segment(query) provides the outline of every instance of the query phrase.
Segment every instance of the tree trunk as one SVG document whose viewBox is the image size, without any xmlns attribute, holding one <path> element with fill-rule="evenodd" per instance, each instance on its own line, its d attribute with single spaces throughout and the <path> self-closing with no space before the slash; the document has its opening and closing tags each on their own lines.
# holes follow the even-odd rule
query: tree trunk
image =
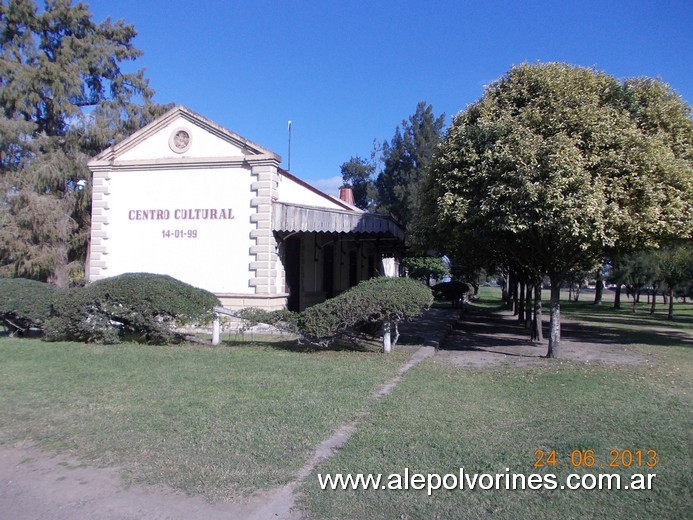
<svg viewBox="0 0 693 520">
<path fill-rule="evenodd" d="M 614 303 L 613 308 L 616 309 L 620 309 L 621 307 L 621 285 L 619 282 L 616 287 L 614 299 Z"/>
<path fill-rule="evenodd" d="M 551 284 L 550 315 L 550 334 L 548 344 L 547 358 L 552 358 L 559 357 L 561 329 L 560 324 L 560 282 L 552 279 Z"/>
<path fill-rule="evenodd" d="M 398 322 L 396 319 L 394 322 L 394 337 L 391 342 L 392 348 L 393 349 L 395 348 L 398 342 L 400 335 L 398 327 Z"/>
<path fill-rule="evenodd" d="M 391 334 L 390 329 L 391 325 L 389 321 L 383 321 L 383 353 L 391 353 L 392 351 L 391 338 Z"/>
<path fill-rule="evenodd" d="M 512 292 L 513 304 L 513 316 L 517 316 L 517 314 L 519 311 L 517 307 L 517 280 L 514 276 L 513 279 L 513 288 Z"/>
<path fill-rule="evenodd" d="M 524 323 L 525 319 L 525 283 L 520 281 L 519 285 L 519 289 L 518 312 L 518 320 L 520 323 Z"/>
<path fill-rule="evenodd" d="M 602 303 L 604 284 L 603 282 L 601 268 L 597 272 L 595 292 L 595 297 L 594 304 L 600 304 Z"/>
<path fill-rule="evenodd" d="M 568 301 L 572 301 L 573 299 L 573 292 L 574 284 L 571 280 L 569 287 L 569 290 Z"/>
<path fill-rule="evenodd" d="M 67 253 L 66 249 L 58 254 L 55 259 L 55 264 L 52 273 L 47 282 L 61 288 L 65 288 L 69 287 L 69 276 L 67 264 Z"/>
<path fill-rule="evenodd" d="M 504 283 L 502 287 L 502 300 L 504 304 L 508 305 L 509 301 L 510 284 L 510 280 L 511 276 L 508 272 L 506 276 L 505 275 Z"/>
<path fill-rule="evenodd" d="M 532 331 L 532 340 L 538 342 L 543 341 L 542 318 L 541 280 L 535 284 L 534 291 L 534 313 Z"/>
<path fill-rule="evenodd" d="M 533 312 L 533 304 L 532 287 L 530 284 L 526 284 L 526 292 L 525 313 L 525 317 L 524 328 L 530 328 L 532 324 Z"/>
<path fill-rule="evenodd" d="M 508 275 L 507 298 L 506 303 L 505 301 L 507 307 L 514 310 L 516 290 L 516 283 L 517 285 L 516 278 L 514 272 L 510 271 Z"/>
<path fill-rule="evenodd" d="M 650 314 L 652 315 L 655 314 L 656 308 L 656 295 L 658 287 L 658 283 L 653 283 L 652 289 L 653 289 L 652 299 L 651 306 Z"/>
<path fill-rule="evenodd" d="M 218 346 L 220 343 L 220 320 L 219 316 L 216 312 L 214 315 L 213 325 L 212 340 L 212 346 Z"/>
<path fill-rule="evenodd" d="M 668 320 L 673 320 L 674 318 L 673 311 L 674 291 L 673 287 L 669 287 L 669 299 L 668 316 Z"/>
</svg>

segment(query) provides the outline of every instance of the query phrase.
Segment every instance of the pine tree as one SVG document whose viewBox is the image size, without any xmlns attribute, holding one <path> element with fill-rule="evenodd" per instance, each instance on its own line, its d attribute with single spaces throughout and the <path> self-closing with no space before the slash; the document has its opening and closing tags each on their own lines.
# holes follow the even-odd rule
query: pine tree
<svg viewBox="0 0 693 520">
<path fill-rule="evenodd" d="M 340 167 L 343 180 L 344 186 L 352 188 L 356 206 L 364 210 L 371 210 L 375 202 L 376 195 L 373 177 L 375 170 L 375 165 L 357 155 L 352 157 Z"/>
<path fill-rule="evenodd" d="M 415 113 L 396 128 L 395 134 L 390 142 L 384 142 L 382 150 L 383 170 L 378 176 L 376 182 L 378 193 L 378 210 L 392 214 L 397 221 L 407 229 L 419 207 L 421 187 L 429 174 L 430 168 L 435 150 L 442 138 L 445 115 L 434 116 L 432 106 L 423 101 L 418 103 Z"/>
<path fill-rule="evenodd" d="M 89 158 L 142 126 L 165 109 L 152 102 L 153 93 L 142 70 L 132 73 L 122 72 L 121 62 L 134 60 L 142 54 L 132 44 L 136 32 L 134 26 L 108 19 L 100 24 L 94 22 L 87 6 L 81 3 L 73 4 L 68 0 L 48 0 L 42 9 L 32 0 L 10 0 L 0 2 L 0 188 L 0 275 L 25 277 L 67 285 L 71 270 L 79 271 L 85 260 L 89 231 L 90 209 L 89 171 L 86 165 Z"/>
</svg>

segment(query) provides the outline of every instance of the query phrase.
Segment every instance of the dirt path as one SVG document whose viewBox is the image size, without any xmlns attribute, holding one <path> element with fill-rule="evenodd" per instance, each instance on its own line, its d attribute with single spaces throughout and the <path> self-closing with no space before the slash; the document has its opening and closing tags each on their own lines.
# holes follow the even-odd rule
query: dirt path
<svg viewBox="0 0 693 520">
<path fill-rule="evenodd" d="M 19 444 L 0 448 L 0 518 L 11 520 L 179 520 L 188 519 L 225 520 L 236 518 L 247 518 L 243 507 L 230 507 L 226 504 L 209 504 L 200 498 L 184 496 L 162 488 L 124 487 L 117 469 L 88 467 L 67 456 L 51 456 L 34 448 Z"/>
<path fill-rule="evenodd" d="M 295 494 L 297 489 L 320 463 L 331 458 L 340 447 L 344 445 L 356 431 L 358 426 L 370 413 L 371 405 L 353 421 L 342 425 L 334 432 L 332 436 L 319 445 L 310 461 L 295 474 L 292 482 L 270 493 L 265 503 L 254 512 L 258 520 L 275 518 L 285 520 L 300 520 L 301 514 L 294 510 Z M 387 395 L 392 391 L 405 373 L 417 364 L 427 358 L 432 357 L 435 353 L 435 348 L 431 346 L 421 346 L 399 370 L 396 376 L 384 384 L 370 396 L 370 405 Z"/>
<path fill-rule="evenodd" d="M 125 489 L 116 468 L 95 468 L 83 465 L 67 456 L 52 456 L 28 445 L 0 446 L 0 519 L 17 520 L 236 520 L 298 520 L 302 516 L 293 509 L 295 491 L 318 464 L 331 457 L 349 438 L 356 431 L 358 424 L 369 415 L 370 405 L 356 420 L 342 425 L 326 440 L 318 446 L 310 461 L 299 470 L 289 484 L 280 488 L 259 493 L 240 503 L 209 503 L 198 497 L 188 497 L 162 487 L 150 487 L 132 486 Z M 381 386 L 369 399 L 371 404 L 390 393 L 405 373 L 422 360 L 435 354 L 434 346 L 422 346 L 399 370 L 395 377 Z"/>
</svg>

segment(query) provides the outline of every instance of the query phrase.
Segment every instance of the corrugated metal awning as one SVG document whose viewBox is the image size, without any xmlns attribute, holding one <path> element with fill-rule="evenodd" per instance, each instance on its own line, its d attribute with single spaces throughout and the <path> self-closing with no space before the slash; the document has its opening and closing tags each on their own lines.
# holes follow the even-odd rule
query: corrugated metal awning
<svg viewBox="0 0 693 520">
<path fill-rule="evenodd" d="M 281 232 L 322 232 L 379 235 L 404 241 L 404 230 L 391 217 L 378 214 L 291 204 L 276 202 L 273 205 L 273 230 Z"/>
</svg>

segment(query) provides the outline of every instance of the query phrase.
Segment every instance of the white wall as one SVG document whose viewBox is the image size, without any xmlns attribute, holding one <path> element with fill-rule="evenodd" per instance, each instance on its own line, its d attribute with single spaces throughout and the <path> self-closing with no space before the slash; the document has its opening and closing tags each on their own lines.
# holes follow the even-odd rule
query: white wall
<svg viewBox="0 0 693 520">
<path fill-rule="evenodd" d="M 312 190 L 285 175 L 280 175 L 279 186 L 278 184 L 279 202 L 335 209 L 344 209 L 343 207 L 325 195 Z"/>
<path fill-rule="evenodd" d="M 249 247 L 254 244 L 249 235 L 251 228 L 250 215 L 256 211 L 250 205 L 252 179 L 249 170 L 241 168 L 135 171 L 115 171 L 110 174 L 108 211 L 107 277 L 127 272 L 147 272 L 167 274 L 198 287 L 218 293 L 237 293 L 250 294 L 255 291 L 249 285 Z"/>
</svg>

